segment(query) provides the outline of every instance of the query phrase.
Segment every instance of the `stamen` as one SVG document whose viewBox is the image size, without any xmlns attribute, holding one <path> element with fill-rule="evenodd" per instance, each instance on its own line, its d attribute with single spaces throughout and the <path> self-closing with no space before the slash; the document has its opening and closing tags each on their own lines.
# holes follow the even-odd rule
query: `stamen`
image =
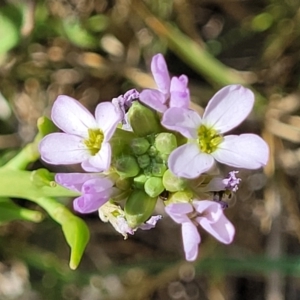
<svg viewBox="0 0 300 300">
<path fill-rule="evenodd" d="M 202 125 L 201 125 L 198 130 L 198 143 L 201 151 L 209 154 L 215 151 L 220 143 L 222 142 L 223 138 L 222 136 L 217 133 L 217 131 L 211 128 L 207 128 L 206 126 Z"/>
<path fill-rule="evenodd" d="M 100 151 L 101 147 L 104 137 L 102 130 L 98 129 L 88 129 L 89 138 L 85 140 L 84 141 L 84 142 L 91 154 L 91 155 L 95 155 Z"/>
</svg>

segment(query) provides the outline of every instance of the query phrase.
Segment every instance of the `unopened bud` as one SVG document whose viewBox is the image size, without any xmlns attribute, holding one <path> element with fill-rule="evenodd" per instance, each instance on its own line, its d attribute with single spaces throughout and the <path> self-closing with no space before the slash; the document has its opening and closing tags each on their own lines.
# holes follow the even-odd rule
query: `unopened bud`
<svg viewBox="0 0 300 300">
<path fill-rule="evenodd" d="M 145 183 L 147 179 L 147 176 L 143 174 L 138 175 L 140 176 L 134 177 L 134 181 L 133 179 L 135 187 L 139 189 L 143 189 Z"/>
<path fill-rule="evenodd" d="M 144 188 L 145 192 L 151 197 L 158 197 L 164 190 L 165 189 L 163 185 L 162 179 L 158 177 L 150 177 L 145 183 Z"/>
<path fill-rule="evenodd" d="M 145 138 L 136 138 L 131 141 L 131 148 L 134 154 L 137 155 L 142 155 L 142 154 L 146 153 L 150 146 L 150 145 L 149 141 Z"/>
<path fill-rule="evenodd" d="M 157 200 L 156 196 L 155 198 L 151 197 L 144 192 L 146 191 L 140 190 L 134 190 L 127 200 L 124 208 L 126 219 L 128 223 L 131 228 L 135 228 L 139 225 L 145 222 L 152 214 L 154 210 Z"/>
<path fill-rule="evenodd" d="M 138 164 L 140 167 L 141 168 L 145 168 L 149 165 L 151 160 L 150 161 L 150 157 L 146 154 L 144 154 L 142 155 L 137 157 Z"/>
<path fill-rule="evenodd" d="M 124 191 L 128 190 L 129 189 L 130 189 L 132 183 L 132 179 L 127 178 L 123 178 L 121 177 L 119 178 L 115 181 L 115 183 L 116 187 L 121 190 Z"/>
<path fill-rule="evenodd" d="M 117 172 L 122 178 L 133 177 L 137 175 L 140 171 L 139 165 L 134 157 L 127 155 L 129 156 L 124 156 L 117 159 L 115 163 L 115 167 Z"/>
<path fill-rule="evenodd" d="M 162 177 L 164 174 L 167 168 L 165 164 L 159 163 L 153 163 L 152 166 L 152 174 L 153 176 Z"/>
<path fill-rule="evenodd" d="M 138 102 L 139 101 L 135 101 L 130 108 L 127 115 L 128 119 L 129 122 L 133 130 L 133 131 L 137 136 L 144 137 L 151 134 L 160 132 L 161 126 L 157 115 L 156 112 Z"/>
<path fill-rule="evenodd" d="M 155 157 L 156 156 L 158 152 L 155 146 L 150 146 L 150 147 L 147 153 L 150 157 Z"/>
<path fill-rule="evenodd" d="M 177 148 L 177 141 L 175 135 L 171 133 L 161 133 L 157 135 L 155 139 L 155 145 L 157 150 L 161 153 L 166 154 L 170 154 L 173 150 Z"/>
<path fill-rule="evenodd" d="M 182 178 L 180 178 L 176 176 L 168 169 L 164 174 L 163 177 L 163 184 L 166 190 L 171 192 L 175 192 L 184 190 L 186 187 L 186 180 Z"/>
</svg>

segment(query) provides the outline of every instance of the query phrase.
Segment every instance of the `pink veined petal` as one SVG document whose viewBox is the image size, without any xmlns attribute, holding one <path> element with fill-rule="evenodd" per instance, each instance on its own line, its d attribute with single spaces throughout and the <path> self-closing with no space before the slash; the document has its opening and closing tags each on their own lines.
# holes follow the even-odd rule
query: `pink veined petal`
<svg viewBox="0 0 300 300">
<path fill-rule="evenodd" d="M 201 241 L 200 236 L 196 227 L 192 222 L 187 222 L 182 224 L 182 236 L 184 249 L 185 255 L 187 261 L 192 261 L 196 260 L 198 253 L 198 246 L 200 242 Z"/>
<path fill-rule="evenodd" d="M 223 88 L 213 96 L 213 97 L 209 102 L 205 110 L 203 117 L 203 124 L 209 127 L 213 128 L 221 133 L 226 132 L 234 128 L 244 121 L 251 111 L 253 107 L 254 101 L 254 95 L 251 90 L 239 85 L 230 85 Z"/>
<path fill-rule="evenodd" d="M 95 155 L 94 156 L 90 156 L 88 160 L 84 161 L 81 165 L 84 170 L 90 172 L 99 172 L 107 170 L 110 166 L 111 160 L 111 147 L 109 143 L 102 143 L 100 151 Z"/>
<path fill-rule="evenodd" d="M 75 211 L 82 213 L 90 213 L 96 211 L 105 203 L 109 200 L 109 197 L 101 196 L 103 195 L 91 194 L 85 194 L 80 197 L 76 198 L 73 203 L 73 207 Z"/>
<path fill-rule="evenodd" d="M 168 96 L 170 87 L 170 78 L 166 62 L 162 54 L 158 54 L 154 56 L 153 57 L 151 63 L 151 71 L 157 86 L 159 90 L 160 91 L 166 96 Z"/>
<path fill-rule="evenodd" d="M 197 132 L 198 129 L 201 124 L 201 118 L 195 111 L 188 109 L 181 108 L 175 107 L 171 107 L 164 113 L 162 119 L 161 124 L 168 129 L 179 132 L 185 137 L 190 138 L 196 139 L 198 137 Z"/>
<path fill-rule="evenodd" d="M 122 116 L 121 114 L 112 103 L 108 102 L 101 102 L 103 103 L 98 104 L 96 108 L 95 115 L 98 126 L 104 133 L 104 142 L 108 142 L 112 136 L 118 124 L 121 120 Z"/>
<path fill-rule="evenodd" d="M 214 201 L 207 200 L 203 200 L 199 201 L 195 200 L 193 201 L 193 205 L 195 209 L 199 214 L 200 216 L 203 215 L 208 221 L 213 223 L 217 221 L 223 214 L 223 210 L 220 204 Z"/>
<path fill-rule="evenodd" d="M 167 99 L 164 94 L 157 90 L 151 89 L 145 89 L 140 93 L 139 100 L 151 108 L 157 111 L 162 113 L 167 110 L 167 106 L 165 103 Z"/>
<path fill-rule="evenodd" d="M 180 77 L 174 77 L 171 79 L 170 96 L 169 107 L 176 107 L 189 109 L 190 99 L 190 95 L 189 90 L 187 87 L 187 79 L 184 78 L 187 77 L 183 75 Z"/>
<path fill-rule="evenodd" d="M 193 143 L 189 143 L 184 145 L 183 145 L 173 151 L 170 155 L 168 159 L 168 164 L 169 168 L 175 175 L 179 177 L 190 178 L 195 178 L 207 171 L 213 166 L 214 160 L 212 156 L 205 153 L 201 153 L 197 144 Z"/>
<path fill-rule="evenodd" d="M 156 215 L 158 216 L 152 216 L 149 220 L 144 223 L 138 226 L 140 227 L 137 228 L 144 230 L 149 230 L 155 227 L 157 222 L 163 217 L 160 215 Z"/>
<path fill-rule="evenodd" d="M 200 217 L 196 218 L 197 222 L 209 233 L 213 236 L 219 241 L 225 244 L 227 244 L 231 243 L 234 237 L 235 233 L 235 229 L 231 222 L 222 214 L 218 219 L 214 222 L 209 221 L 208 219 L 204 217 Z"/>
<path fill-rule="evenodd" d="M 83 184 L 87 181 L 96 177 L 102 176 L 98 174 L 77 173 L 59 173 L 55 175 L 55 181 L 59 184 L 71 190 L 75 190 L 76 191 L 81 192 Z"/>
<path fill-rule="evenodd" d="M 176 223 L 181 224 L 185 222 L 189 222 L 190 221 L 187 215 L 187 214 L 192 212 L 193 210 L 193 208 L 191 204 L 187 203 L 174 203 L 166 206 L 165 209 L 166 212 Z"/>
<path fill-rule="evenodd" d="M 110 197 L 111 195 L 111 188 L 112 188 L 114 184 L 110 179 L 98 177 L 99 178 L 93 178 L 85 182 L 82 187 L 82 192 L 85 193 L 90 194 L 101 193 L 105 192 L 106 195 L 107 193 L 107 197 Z"/>
<path fill-rule="evenodd" d="M 43 138 L 39 145 L 39 151 L 41 154 L 41 158 L 48 163 L 56 165 L 59 164 L 74 164 L 79 163 L 89 158 L 90 154 L 88 150 L 82 141 L 82 138 L 77 136 L 63 133 L 52 133 Z"/>
<path fill-rule="evenodd" d="M 68 96 L 62 95 L 57 98 L 52 107 L 51 118 L 53 121 L 60 129 L 69 134 L 80 136 L 86 138 L 88 137 L 88 128 L 97 128 L 97 124 L 95 119 L 91 113 L 78 101 Z"/>
<path fill-rule="evenodd" d="M 268 161 L 269 157 L 269 150 L 268 146 L 264 140 L 258 136 L 254 134 L 243 134 L 238 136 L 236 135 L 229 135 L 224 137 L 224 141 L 220 144 L 218 149 L 214 152 L 212 154 L 215 159 L 221 163 L 235 167 L 240 168 L 253 169 L 257 169 L 266 165 Z"/>
</svg>

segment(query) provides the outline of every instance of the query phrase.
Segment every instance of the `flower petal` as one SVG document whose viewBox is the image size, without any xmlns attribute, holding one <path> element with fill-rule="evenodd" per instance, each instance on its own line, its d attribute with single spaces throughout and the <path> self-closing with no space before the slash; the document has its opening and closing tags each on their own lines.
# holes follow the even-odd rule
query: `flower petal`
<svg viewBox="0 0 300 300">
<path fill-rule="evenodd" d="M 144 223 L 138 226 L 139 229 L 145 230 L 149 230 L 155 227 L 157 223 L 162 217 L 161 215 L 156 215 L 158 216 L 151 216 L 151 218 Z"/>
<path fill-rule="evenodd" d="M 41 153 L 41 157 L 45 162 L 56 165 L 61 164 L 73 164 L 80 163 L 85 160 L 89 158 L 90 154 L 82 141 L 82 138 L 77 136 L 63 133 L 52 133 L 43 138 L 39 145 L 39 152 Z"/>
<path fill-rule="evenodd" d="M 257 169 L 267 164 L 269 157 L 269 150 L 268 146 L 265 141 L 258 136 L 254 134 L 243 134 L 238 136 L 236 135 L 229 135 L 224 137 L 224 141 L 220 144 L 218 149 L 214 152 L 212 154 L 215 159 L 221 163 L 235 167 L 240 168 L 253 169 Z"/>
<path fill-rule="evenodd" d="M 103 102 L 99 104 L 98 104 L 96 108 L 95 114 L 96 120 L 100 129 L 104 132 L 104 142 L 108 142 L 115 131 L 115 130 L 118 124 L 121 120 L 122 116 L 121 114 L 113 104 L 109 102 Z"/>
<path fill-rule="evenodd" d="M 207 200 L 203 200 L 199 201 L 195 200 L 193 201 L 193 205 L 195 209 L 199 214 L 200 216 L 203 215 L 211 222 L 216 222 L 216 220 L 218 220 L 223 213 L 223 210 L 220 204 L 214 201 Z"/>
<path fill-rule="evenodd" d="M 204 217 L 200 217 L 196 218 L 197 222 L 209 233 L 213 236 L 219 241 L 223 243 L 227 244 L 231 243 L 234 237 L 235 233 L 235 229 L 231 222 L 225 217 L 223 213 L 217 218 L 216 217 L 214 222 L 211 222 L 208 218 Z M 215 204 L 219 205 L 221 210 L 222 210 L 221 206 L 217 203 Z"/>
<path fill-rule="evenodd" d="M 167 99 L 166 98 L 164 94 L 157 90 L 151 89 L 146 89 L 141 92 L 139 97 L 140 101 L 148 106 L 153 109 L 157 111 L 162 113 L 167 110 L 167 106 L 165 103 Z"/>
<path fill-rule="evenodd" d="M 188 109 L 180 108 L 176 107 L 172 107 L 167 110 L 163 115 L 162 119 L 161 124 L 168 129 L 179 132 L 185 137 L 190 138 L 197 139 L 197 130 L 201 123 L 201 118 L 195 111 Z"/>
<path fill-rule="evenodd" d="M 71 190 L 74 190 L 80 192 L 82 191 L 82 187 L 85 182 L 96 177 L 98 177 L 101 175 L 97 174 L 77 173 L 59 173 L 55 175 L 55 181 L 59 184 Z"/>
<path fill-rule="evenodd" d="M 168 161 L 169 168 L 175 175 L 179 177 L 190 178 L 195 178 L 207 171 L 213 166 L 214 160 L 212 156 L 205 153 L 201 153 L 197 144 L 193 143 L 189 143 L 181 146 L 173 151 L 170 155 Z"/>
<path fill-rule="evenodd" d="M 239 85 L 230 85 L 225 87 L 215 94 L 208 104 L 205 110 L 203 117 L 203 124 L 209 127 L 213 127 L 213 128 L 221 133 L 226 132 L 234 128 L 240 124 L 248 116 L 252 109 L 254 102 L 254 95 L 251 90 Z"/>
<path fill-rule="evenodd" d="M 165 95 L 169 95 L 170 83 L 170 78 L 166 62 L 162 54 L 158 54 L 154 56 L 153 57 L 151 63 L 151 71 L 157 86 L 160 92 L 161 92 Z"/>
<path fill-rule="evenodd" d="M 82 213 L 90 213 L 96 211 L 105 203 L 109 200 L 109 197 L 101 196 L 103 195 L 91 194 L 85 194 L 80 197 L 76 198 L 73 203 L 73 207 L 75 211 Z"/>
<path fill-rule="evenodd" d="M 182 224 L 182 236 L 184 249 L 185 255 L 187 261 L 192 261 L 196 260 L 198 253 L 198 246 L 200 242 L 201 241 L 200 236 L 196 227 L 192 222 L 187 222 Z"/>
<path fill-rule="evenodd" d="M 113 187 L 114 183 L 109 179 L 105 177 L 100 177 L 100 175 L 98 175 L 98 176 L 86 181 L 83 185 L 82 188 L 82 192 L 85 194 L 99 194 L 105 192 L 105 194 L 108 196 L 106 197 L 110 197 L 112 192 L 111 188 Z"/>
<path fill-rule="evenodd" d="M 188 81 L 187 77 L 185 75 L 181 75 L 178 79 L 178 77 L 174 77 L 171 79 L 170 96 L 169 107 L 175 107 L 184 108 L 188 109 L 190 102 L 190 95 L 188 87 L 187 88 Z"/>
<path fill-rule="evenodd" d="M 188 217 L 187 218 L 187 214 L 192 212 L 193 210 L 193 208 L 191 204 L 187 203 L 174 203 L 166 206 L 165 209 L 166 212 L 176 223 L 181 224 L 185 222 L 189 222 L 190 221 Z"/>
<path fill-rule="evenodd" d="M 95 155 L 94 156 L 90 156 L 88 160 L 83 161 L 81 165 L 84 170 L 90 172 L 98 172 L 105 171 L 110 167 L 111 159 L 111 147 L 109 143 L 102 143 L 100 151 Z"/>
<path fill-rule="evenodd" d="M 51 118 L 56 125 L 62 130 L 67 133 L 79 136 L 86 138 L 88 137 L 88 128 L 97 128 L 97 124 L 95 119 L 91 113 L 78 101 L 68 96 L 64 95 L 60 95 L 54 103 L 51 114 Z"/>
</svg>

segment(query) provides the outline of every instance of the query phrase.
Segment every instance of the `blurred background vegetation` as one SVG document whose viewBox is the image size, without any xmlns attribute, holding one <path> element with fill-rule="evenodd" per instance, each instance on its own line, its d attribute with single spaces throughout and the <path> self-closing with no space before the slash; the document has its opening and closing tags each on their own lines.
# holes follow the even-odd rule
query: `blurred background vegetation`
<svg viewBox="0 0 300 300">
<path fill-rule="evenodd" d="M 7 0 L 0 3 L 0 163 L 3 164 L 35 137 L 37 119 L 42 115 L 49 115 L 53 102 L 59 94 L 66 94 L 79 100 L 92 111 L 100 101 L 108 101 L 134 87 L 140 90 L 154 84 L 148 67 L 153 55 L 159 52 L 165 55 L 171 75 L 189 75 L 192 100 L 202 108 L 219 88 L 227 84 L 240 83 L 252 89 L 256 95 L 256 105 L 254 111 L 234 133 L 254 132 L 263 136 L 270 146 L 271 152 L 269 164 L 264 170 L 250 171 L 241 170 L 242 185 L 225 212 L 236 228 L 236 236 L 233 244 L 225 247 L 203 232 L 199 259 L 193 264 L 185 263 L 179 226 L 166 217 L 151 231 L 137 233 L 126 241 L 108 224 L 101 223 L 96 214 L 83 216 L 91 231 L 91 239 L 79 268 L 73 272 L 68 267 L 69 251 L 59 227 L 48 216 L 39 224 L 18 221 L 0 226 L 0 299 L 28 299 L 133 300 L 160 299 L 165 300 L 206 299 L 217 300 L 300 299 L 300 186 L 299 182 L 300 156 L 300 95 L 299 91 L 300 69 L 300 4 L 298 0 L 114 0 Z M 52 172 L 78 171 L 78 167 L 46 166 Z M 33 169 L 45 166 L 40 160 L 29 167 Z M 27 208 L 34 205 L 23 200 L 15 200 Z M 71 199 L 60 199 L 71 208 Z M 158 207 L 157 212 L 163 214 L 163 208 Z M 230 170 L 223 168 L 224 174 Z"/>
</svg>

